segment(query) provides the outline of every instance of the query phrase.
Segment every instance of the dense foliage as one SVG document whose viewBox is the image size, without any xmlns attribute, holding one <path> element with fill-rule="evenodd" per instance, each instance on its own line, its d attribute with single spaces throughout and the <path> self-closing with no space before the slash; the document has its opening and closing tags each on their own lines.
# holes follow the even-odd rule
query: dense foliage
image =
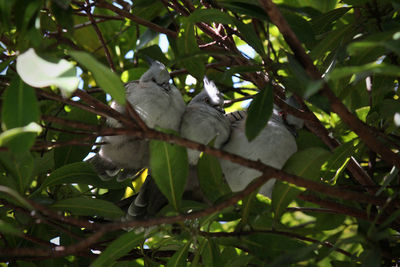
<svg viewBox="0 0 400 267">
<path fill-rule="evenodd" d="M 2 266 L 159 266 L 290 266 L 398 266 L 400 259 L 399 231 L 400 227 L 399 175 L 400 161 L 400 104 L 399 100 L 400 54 L 400 0 L 276 0 L 273 5 L 272 0 L 152 0 L 2 0 L 0 4 L 0 82 L 2 131 L 0 135 L 0 259 Z M 123 104 L 125 100 L 123 82 L 137 79 L 148 68 L 147 57 L 162 61 L 169 69 L 174 82 L 187 102 L 201 90 L 204 74 L 213 80 L 226 97 L 226 111 L 242 109 L 253 97 L 247 130 L 248 136 L 256 136 L 268 119 L 273 102 L 286 112 L 303 118 L 306 126 L 297 134 L 298 152 L 291 157 L 282 171 L 184 140 L 175 135 L 141 127 L 128 115 L 114 114 L 107 104 L 111 98 Z M 159 217 L 144 221 L 122 222 L 127 207 L 143 181 L 144 174 L 132 181 L 101 181 L 85 159 L 92 150 L 98 136 L 120 133 L 152 139 L 152 160 L 176 170 L 188 167 L 183 146 L 205 150 L 199 169 L 201 185 L 210 203 L 200 203 L 182 199 L 186 171 L 165 172 L 173 175 L 163 192 L 175 201 L 162 210 Z M 239 194 L 228 193 L 215 157 L 222 157 L 262 170 L 264 175 Z M 278 178 L 271 200 L 252 192 L 270 177 Z M 122 129 L 112 129 L 103 123 L 106 116 L 117 118 L 126 126 Z M 300 109 L 288 107 L 283 100 L 293 94 L 302 104 Z M 177 155 L 168 162 L 167 153 Z"/>
</svg>

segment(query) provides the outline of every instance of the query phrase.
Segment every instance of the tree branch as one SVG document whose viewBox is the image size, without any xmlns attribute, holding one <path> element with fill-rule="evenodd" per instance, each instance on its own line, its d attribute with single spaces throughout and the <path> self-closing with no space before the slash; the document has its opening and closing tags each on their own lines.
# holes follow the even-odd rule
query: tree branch
<svg viewBox="0 0 400 267">
<path fill-rule="evenodd" d="M 96 20 L 93 17 L 91 13 L 91 8 L 89 0 L 86 0 L 86 4 L 85 9 L 88 17 L 102 45 L 108 62 L 112 71 L 115 72 L 115 68 L 111 55 L 105 42 L 102 34 L 99 28 L 98 28 Z"/>
<path fill-rule="evenodd" d="M 332 110 L 339 115 L 349 128 L 353 130 L 365 143 L 368 146 L 374 151 L 381 155 L 385 161 L 400 168 L 400 156 L 393 152 L 376 139 L 372 130 L 347 109 L 347 108 L 334 94 L 325 82 L 322 91 L 323 95 L 329 99 Z M 314 79 L 321 79 L 321 75 L 304 49 L 301 43 L 291 28 L 274 3 L 270 0 L 259 0 L 259 2 L 271 20 L 278 28 L 285 40 L 291 48 L 296 58 L 302 65 L 310 77 Z"/>
</svg>

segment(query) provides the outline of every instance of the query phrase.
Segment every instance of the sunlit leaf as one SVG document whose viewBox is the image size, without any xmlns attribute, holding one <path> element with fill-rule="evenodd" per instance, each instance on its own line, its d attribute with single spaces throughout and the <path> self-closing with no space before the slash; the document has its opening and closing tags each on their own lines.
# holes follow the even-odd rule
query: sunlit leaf
<svg viewBox="0 0 400 267">
<path fill-rule="evenodd" d="M 16 67 L 18 73 L 24 82 L 34 87 L 45 87 L 53 85 L 59 87 L 65 96 L 71 95 L 73 91 L 77 89 L 79 81 L 78 77 L 76 77 L 76 70 L 74 65 L 64 59 L 59 59 L 56 63 L 48 61 L 38 56 L 34 50 L 31 48 L 19 56 L 18 55 Z"/>
<path fill-rule="evenodd" d="M 117 206 L 113 203 L 104 200 L 84 197 L 78 197 L 74 198 L 70 198 L 57 201 L 51 205 L 52 208 L 63 211 L 68 211 L 75 215 L 90 216 L 98 216 L 108 218 L 118 218 L 123 216 L 124 212 Z"/>
<path fill-rule="evenodd" d="M 130 231 L 130 232 L 123 234 L 111 243 L 90 266 L 92 267 L 109 266 L 115 261 L 128 253 L 134 248 L 138 246 L 144 239 L 144 234 L 142 233 L 137 234 L 135 231 Z"/>
<path fill-rule="evenodd" d="M 151 174 L 162 193 L 166 196 L 169 202 L 177 212 L 179 210 L 180 202 L 186 184 L 186 180 L 188 173 L 188 162 L 186 148 L 173 144 L 161 141 L 153 140 L 150 143 L 150 170 Z"/>
<path fill-rule="evenodd" d="M 70 51 L 69 53 L 73 58 L 90 71 L 93 75 L 99 87 L 112 96 L 114 100 L 118 102 L 119 104 L 124 105 L 125 103 L 125 89 L 123 84 L 119 77 L 108 68 L 98 61 L 91 55 L 88 53 L 80 51 Z"/>
<path fill-rule="evenodd" d="M 322 165 L 330 155 L 328 151 L 322 148 L 318 147 L 312 147 L 295 153 L 287 162 L 284 168 L 285 171 L 310 180 L 317 181 L 320 176 L 320 168 Z M 292 185 L 277 181 L 275 184 L 272 194 L 272 205 L 275 213 L 275 217 L 278 218 L 283 214 L 286 208 L 297 195 L 303 191 Z"/>
<path fill-rule="evenodd" d="M 0 134 L 1 144 L 5 144 L 12 149 L 12 151 L 20 153 L 29 150 L 33 144 L 37 133 L 41 131 L 41 127 L 36 123 L 39 119 L 39 109 L 35 94 L 34 89 L 21 81 L 20 79 L 16 78 L 11 83 L 9 87 L 5 90 L 4 95 L 2 109 L 2 126 L 3 130 L 9 130 Z"/>
</svg>

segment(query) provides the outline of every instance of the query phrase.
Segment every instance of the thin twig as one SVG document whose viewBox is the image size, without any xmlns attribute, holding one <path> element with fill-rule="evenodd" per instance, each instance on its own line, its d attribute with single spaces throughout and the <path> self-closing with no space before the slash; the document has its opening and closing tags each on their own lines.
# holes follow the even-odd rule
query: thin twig
<svg viewBox="0 0 400 267">
<path fill-rule="evenodd" d="M 355 132 L 365 143 L 369 147 L 374 151 L 381 155 L 382 158 L 387 162 L 400 168 L 400 156 L 393 152 L 382 144 L 375 136 L 375 134 L 372 129 L 361 121 L 353 114 L 346 107 L 332 91 L 329 87 L 327 83 L 324 83 L 322 90 L 323 95 L 329 99 L 332 110 L 339 115 L 349 128 Z M 299 62 L 304 68 L 310 77 L 317 80 L 321 79 L 321 75 L 304 49 L 301 43 L 275 4 L 270 0 L 259 0 L 259 2 L 271 20 L 278 28 L 285 40 L 291 48 L 295 56 Z"/>
<path fill-rule="evenodd" d="M 102 34 L 100 30 L 97 25 L 96 21 L 93 17 L 91 13 L 91 9 L 89 0 L 86 0 L 86 12 L 88 17 L 91 22 L 94 29 L 102 45 L 108 62 L 112 71 L 114 72 L 116 71 L 115 68 L 110 52 L 105 42 Z"/>
<path fill-rule="evenodd" d="M 164 33 L 170 37 L 175 38 L 178 36 L 176 32 L 164 28 L 158 25 L 151 22 L 147 21 L 128 12 L 124 10 L 122 10 L 115 6 L 103 0 L 99 0 L 96 4 L 96 6 L 103 8 L 105 8 L 114 12 L 139 24 L 147 27 L 152 30 L 156 32 Z"/>
</svg>

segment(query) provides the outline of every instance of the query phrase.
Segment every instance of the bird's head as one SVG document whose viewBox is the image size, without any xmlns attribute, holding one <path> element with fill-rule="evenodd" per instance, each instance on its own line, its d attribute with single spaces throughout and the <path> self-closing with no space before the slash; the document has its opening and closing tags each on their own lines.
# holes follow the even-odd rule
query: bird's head
<svg viewBox="0 0 400 267">
<path fill-rule="evenodd" d="M 158 61 L 152 61 L 150 68 L 141 76 L 140 81 L 142 83 L 147 83 L 151 82 L 156 84 L 156 85 L 161 87 L 168 92 L 171 88 L 170 83 L 169 84 L 170 77 L 169 73 L 166 68 L 165 65 Z"/>
<path fill-rule="evenodd" d="M 224 100 L 221 93 L 219 91 L 215 85 L 214 82 L 210 81 L 206 76 L 204 79 L 204 89 L 197 95 L 192 99 L 191 103 L 196 104 L 198 103 L 207 105 L 217 110 L 222 113 L 226 113 L 225 112 L 223 108 Z"/>
</svg>

